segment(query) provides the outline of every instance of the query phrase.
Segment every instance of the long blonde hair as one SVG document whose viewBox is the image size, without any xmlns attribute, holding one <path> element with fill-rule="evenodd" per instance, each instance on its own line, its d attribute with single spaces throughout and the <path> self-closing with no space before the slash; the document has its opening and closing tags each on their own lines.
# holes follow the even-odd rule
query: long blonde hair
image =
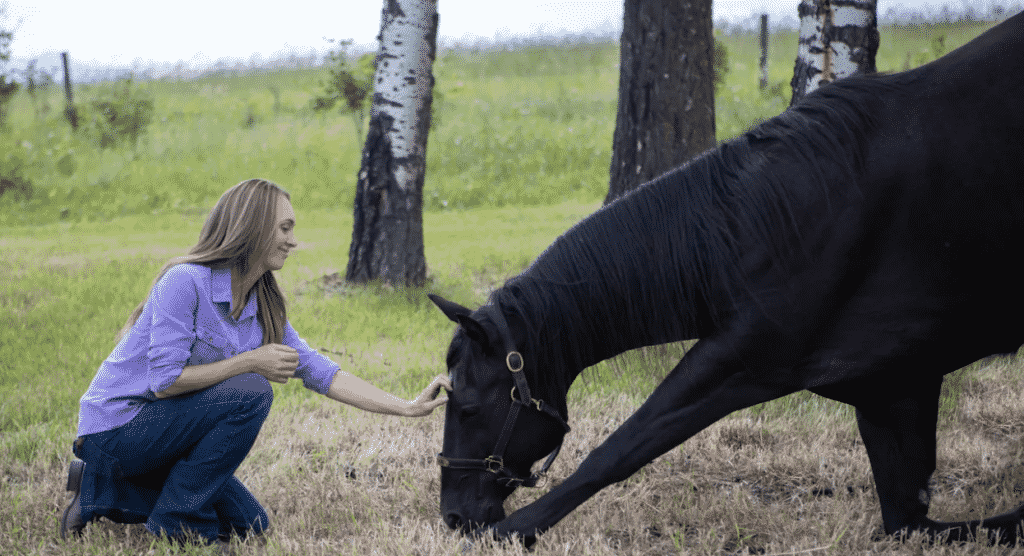
<svg viewBox="0 0 1024 556">
<path fill-rule="evenodd" d="M 232 316 L 237 319 L 243 310 L 250 292 L 254 292 L 258 301 L 258 319 L 263 329 L 263 344 L 282 342 L 286 320 L 286 311 L 284 298 L 271 271 L 267 270 L 257 279 L 249 293 L 241 291 L 242 284 L 248 283 L 259 269 L 250 264 L 254 257 L 260 257 L 271 248 L 278 200 L 282 196 L 290 201 L 290 195 L 274 183 L 260 179 L 250 179 L 237 184 L 225 192 L 208 215 L 196 244 L 185 255 L 170 259 L 159 272 L 150 288 L 150 292 L 169 269 L 178 264 L 195 263 L 214 268 L 230 268 L 232 275 Z M 134 310 L 117 336 L 118 342 L 127 334 L 142 313 L 146 298 Z"/>
</svg>

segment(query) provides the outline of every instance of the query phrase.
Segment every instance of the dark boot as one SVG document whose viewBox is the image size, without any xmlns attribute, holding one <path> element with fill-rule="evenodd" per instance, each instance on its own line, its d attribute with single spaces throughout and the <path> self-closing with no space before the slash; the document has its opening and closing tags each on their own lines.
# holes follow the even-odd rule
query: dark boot
<svg viewBox="0 0 1024 556">
<path fill-rule="evenodd" d="M 76 537 L 80 536 L 86 524 L 82 519 L 81 496 L 81 488 L 86 462 L 76 459 L 71 462 L 68 475 L 66 490 L 75 493 L 68 507 L 64 512 L 61 520 L 59 533 L 62 539 L 67 540 L 69 534 Z"/>
</svg>

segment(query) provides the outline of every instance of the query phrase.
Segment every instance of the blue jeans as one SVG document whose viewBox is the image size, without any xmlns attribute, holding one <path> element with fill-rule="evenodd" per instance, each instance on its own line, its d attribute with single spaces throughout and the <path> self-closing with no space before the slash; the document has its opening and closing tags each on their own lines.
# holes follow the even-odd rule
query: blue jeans
<svg viewBox="0 0 1024 556">
<path fill-rule="evenodd" d="M 86 462 L 81 494 L 82 516 L 85 523 L 100 515 L 118 523 L 144 523 L 149 532 L 181 539 L 190 532 L 210 541 L 234 534 L 262 533 L 270 525 L 267 514 L 254 497 L 233 474 L 250 450 L 271 407 L 273 393 L 268 380 L 256 374 L 246 373 L 193 393 L 148 403 L 131 421 L 118 428 L 82 437 L 75 442 L 75 455 Z"/>
</svg>

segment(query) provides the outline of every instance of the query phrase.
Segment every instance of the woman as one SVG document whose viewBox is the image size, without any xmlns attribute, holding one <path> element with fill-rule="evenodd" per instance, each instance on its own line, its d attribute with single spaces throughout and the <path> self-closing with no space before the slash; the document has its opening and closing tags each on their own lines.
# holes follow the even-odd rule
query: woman
<svg viewBox="0 0 1024 556">
<path fill-rule="evenodd" d="M 135 309 L 120 333 L 117 346 L 101 366 L 81 401 L 78 431 L 67 489 L 75 494 L 61 521 L 60 535 L 79 534 L 89 521 L 101 516 L 120 523 L 144 523 L 150 533 L 175 539 L 222 543 L 231 535 L 260 534 L 268 528 L 267 513 L 233 474 L 248 453 L 270 408 L 273 396 L 270 384 L 300 377 L 306 387 L 337 401 L 369 411 L 404 416 L 426 416 L 447 400 L 436 397 L 441 388 L 452 389 L 446 376 L 440 375 L 411 403 L 381 390 L 348 373 L 300 339 L 286 318 L 285 303 L 272 271 L 281 269 L 295 244 L 295 217 L 288 194 L 268 180 L 247 180 L 226 191 L 206 219 L 198 242 L 185 256 L 170 260 L 157 277 L 146 300 Z"/>
</svg>

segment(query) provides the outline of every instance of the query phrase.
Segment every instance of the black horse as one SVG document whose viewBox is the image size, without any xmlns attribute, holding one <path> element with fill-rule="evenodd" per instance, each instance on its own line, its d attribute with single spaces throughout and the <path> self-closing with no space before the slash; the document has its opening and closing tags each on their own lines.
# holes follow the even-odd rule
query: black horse
<svg viewBox="0 0 1024 556">
<path fill-rule="evenodd" d="M 441 466 L 441 512 L 448 526 L 470 530 L 484 527 L 500 538 L 521 534 L 529 543 L 606 485 L 618 482 L 730 412 L 805 389 L 855 407 L 859 429 L 868 452 L 887 533 L 918 531 L 949 540 L 968 539 L 983 525 L 1010 542 L 1017 537 L 1024 507 L 983 521 L 938 522 L 928 518 L 928 480 L 935 468 L 937 404 L 943 375 L 988 355 L 1015 352 L 1024 341 L 1024 289 L 1016 266 L 1024 255 L 1024 13 L 1006 21 L 935 62 L 908 72 L 846 79 L 817 90 L 791 109 L 593 213 L 555 241 L 529 268 L 494 292 L 486 305 L 474 311 L 432 295 L 434 302 L 459 325 L 446 357 L 454 387 L 447 408 Z M 566 392 L 582 369 L 633 348 L 692 338 L 701 338 L 642 405 L 567 478 L 536 501 L 506 517 L 501 504 L 517 486 L 536 483 L 530 467 L 548 453 L 547 470 L 567 430 Z"/>
</svg>

